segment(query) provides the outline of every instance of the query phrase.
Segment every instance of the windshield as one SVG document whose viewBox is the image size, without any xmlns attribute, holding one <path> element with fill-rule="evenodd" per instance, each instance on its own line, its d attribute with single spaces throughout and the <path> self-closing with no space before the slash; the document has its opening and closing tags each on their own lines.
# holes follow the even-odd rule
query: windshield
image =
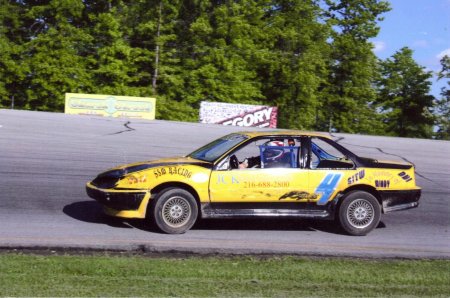
<svg viewBox="0 0 450 298">
<path fill-rule="evenodd" d="M 214 141 L 198 149 L 192 153 L 187 156 L 201 160 L 212 162 L 237 145 L 245 140 L 249 137 L 239 134 L 230 134 Z"/>
</svg>

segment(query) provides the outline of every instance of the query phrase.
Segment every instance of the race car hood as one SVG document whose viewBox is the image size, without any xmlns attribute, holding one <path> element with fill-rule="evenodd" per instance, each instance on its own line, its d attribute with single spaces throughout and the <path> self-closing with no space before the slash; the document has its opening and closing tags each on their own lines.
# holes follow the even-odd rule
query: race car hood
<svg viewBox="0 0 450 298">
<path fill-rule="evenodd" d="M 405 169 L 403 170 L 409 169 L 414 166 L 413 164 L 404 162 L 404 163 L 392 161 L 382 161 L 370 158 L 362 157 L 358 157 L 358 160 L 361 166 L 369 168 L 380 168 L 401 169 Z"/>
<path fill-rule="evenodd" d="M 97 178 L 119 178 L 124 176 L 128 174 L 152 168 L 164 166 L 192 165 L 200 166 L 207 168 L 212 168 L 212 163 L 195 159 L 188 157 L 178 157 L 176 158 L 169 158 L 151 161 L 148 161 L 130 164 L 120 166 L 109 170 L 98 175 Z"/>
</svg>

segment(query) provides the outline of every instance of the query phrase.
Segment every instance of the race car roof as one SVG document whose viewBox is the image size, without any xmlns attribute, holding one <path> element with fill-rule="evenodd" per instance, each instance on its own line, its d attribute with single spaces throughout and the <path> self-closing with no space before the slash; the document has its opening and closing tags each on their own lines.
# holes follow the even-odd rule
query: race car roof
<svg viewBox="0 0 450 298">
<path fill-rule="evenodd" d="M 309 132 L 294 130 L 276 130 L 272 131 L 244 131 L 238 132 L 236 133 L 241 134 L 247 136 L 251 138 L 257 137 L 272 136 L 303 136 L 322 137 L 330 139 L 332 138 L 330 136 L 323 133 L 313 132 Z"/>
</svg>

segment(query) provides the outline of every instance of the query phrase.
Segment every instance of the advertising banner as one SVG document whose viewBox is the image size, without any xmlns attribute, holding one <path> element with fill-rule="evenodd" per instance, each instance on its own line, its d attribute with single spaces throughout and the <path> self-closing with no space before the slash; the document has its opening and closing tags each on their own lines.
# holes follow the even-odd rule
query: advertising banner
<svg viewBox="0 0 450 298">
<path fill-rule="evenodd" d="M 226 125 L 253 127 L 263 127 L 276 128 L 277 124 L 277 107 L 236 104 L 212 102 L 201 102 L 200 109 L 200 123 L 212 123 Z"/>
<path fill-rule="evenodd" d="M 66 93 L 65 98 L 65 113 L 70 114 L 87 115 L 104 116 L 115 117 L 138 118 L 147 119 L 151 120 L 155 119 L 155 110 L 156 98 L 139 97 L 104 95 L 86 94 L 70 93 Z"/>
</svg>

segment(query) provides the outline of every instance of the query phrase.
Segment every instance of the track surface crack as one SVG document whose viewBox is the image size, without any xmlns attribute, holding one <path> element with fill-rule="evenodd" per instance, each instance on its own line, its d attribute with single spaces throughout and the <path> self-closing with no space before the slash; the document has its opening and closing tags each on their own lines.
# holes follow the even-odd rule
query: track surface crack
<svg viewBox="0 0 450 298">
<path fill-rule="evenodd" d="M 127 129 L 121 131 L 110 134 L 108 135 L 115 135 L 131 131 L 133 131 L 137 130 L 129 126 L 131 123 L 132 122 L 128 121 L 122 125 Z"/>
</svg>

